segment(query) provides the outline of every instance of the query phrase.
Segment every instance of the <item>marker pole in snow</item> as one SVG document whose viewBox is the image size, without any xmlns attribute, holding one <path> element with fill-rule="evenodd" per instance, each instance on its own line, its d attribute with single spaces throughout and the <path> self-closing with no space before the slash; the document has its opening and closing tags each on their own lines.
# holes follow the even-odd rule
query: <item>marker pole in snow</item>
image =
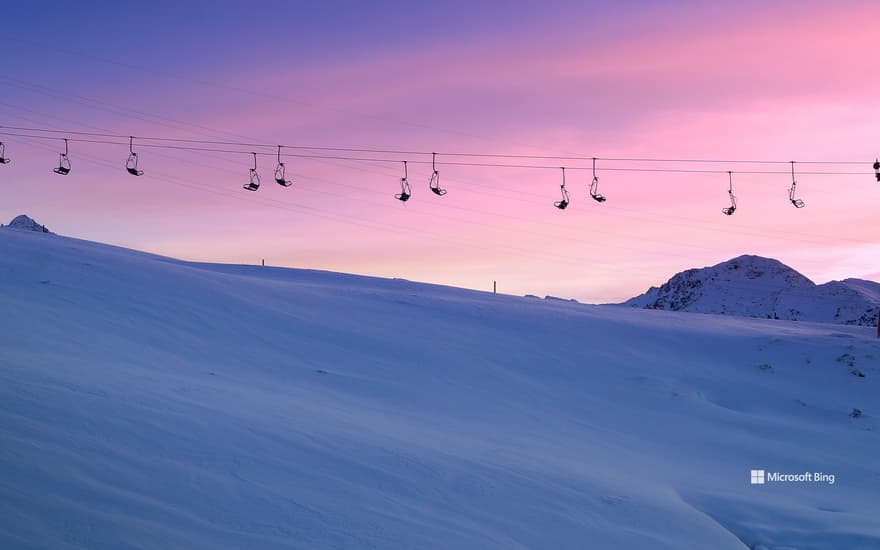
<svg viewBox="0 0 880 550">
<path fill-rule="evenodd" d="M 493 294 L 497 294 L 497 281 L 493 281 Z"/>
<path fill-rule="evenodd" d="M 877 335 L 879 339 L 880 337 L 880 311 L 878 311 L 878 326 Z"/>
</svg>

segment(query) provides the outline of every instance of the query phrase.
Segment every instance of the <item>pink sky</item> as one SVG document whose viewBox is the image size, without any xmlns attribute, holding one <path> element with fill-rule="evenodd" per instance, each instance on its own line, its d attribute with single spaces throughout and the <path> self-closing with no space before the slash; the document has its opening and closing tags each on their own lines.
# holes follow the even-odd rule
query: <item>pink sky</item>
<svg viewBox="0 0 880 550">
<path fill-rule="evenodd" d="M 876 128 L 880 117 L 880 70 L 873 66 L 880 5 L 867 3 L 835 4 L 835 8 L 792 11 L 793 2 L 751 16 L 704 9 L 680 18 L 650 10 L 611 22 L 607 28 L 562 32 L 538 25 L 525 34 L 509 35 L 501 29 L 454 42 L 442 41 L 397 53 L 367 51 L 349 62 L 284 69 L 264 60 L 240 67 L 201 68 L 198 78 L 129 78 L 78 87 L 76 94 L 102 103 L 40 93 L 0 103 L 0 124 L 209 139 L 248 138 L 270 143 L 354 146 L 419 150 L 614 157 L 865 160 L 864 166 L 798 166 L 799 170 L 861 171 L 867 174 L 880 149 Z M 61 233 L 194 260 L 255 263 L 335 270 L 486 289 L 497 279 L 502 292 L 548 294 L 598 302 L 623 300 L 683 269 L 712 264 L 745 253 L 774 256 L 817 282 L 848 277 L 878 278 L 880 185 L 870 176 L 800 175 L 797 184 L 808 207 L 797 211 L 787 201 L 789 175 L 734 175 L 740 208 L 732 218 L 719 213 L 727 203 L 727 175 L 610 172 L 611 163 L 600 163 L 601 190 L 609 200 L 600 206 L 587 198 L 588 171 L 567 172 L 573 202 L 566 212 L 555 210 L 560 171 L 443 166 L 439 166 L 448 196 L 435 198 L 427 189 L 429 166 L 410 164 L 414 198 L 405 206 L 392 199 L 402 166 L 287 158 L 296 185 L 286 190 L 271 183 L 272 159 L 261 157 L 264 186 L 257 194 L 241 191 L 251 160 L 246 156 L 141 150 L 147 177 L 134 179 L 120 171 L 126 149 L 80 143 L 71 153 L 75 171 L 63 181 L 48 170 L 58 145 L 7 139 L 15 164 L 0 167 L 0 182 L 12 195 L 0 204 L 4 219 L 25 211 Z M 82 61 L 84 71 L 108 71 L 106 64 Z M 757 169 L 721 163 L 703 167 L 718 170 Z M 50 79 L 30 78 L 27 82 L 59 89 Z M 115 110 L 112 106 L 138 104 L 138 113 Z M 617 163 L 618 167 L 656 167 L 660 165 Z"/>
</svg>

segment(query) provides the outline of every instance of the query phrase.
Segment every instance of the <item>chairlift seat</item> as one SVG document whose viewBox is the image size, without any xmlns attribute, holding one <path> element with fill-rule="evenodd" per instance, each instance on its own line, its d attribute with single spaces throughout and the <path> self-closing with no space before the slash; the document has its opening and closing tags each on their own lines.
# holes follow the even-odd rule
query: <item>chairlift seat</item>
<svg viewBox="0 0 880 550">
<path fill-rule="evenodd" d="M 135 176 L 140 176 L 144 174 L 144 172 L 145 171 L 130 167 L 127 167 L 127 172 L 132 175 Z"/>
<path fill-rule="evenodd" d="M 63 175 L 67 175 L 70 173 L 71 169 L 68 167 L 63 166 L 59 166 L 53 170 L 56 174 Z"/>
<path fill-rule="evenodd" d="M 274 178 L 276 183 L 284 187 L 289 187 L 292 185 L 292 181 L 286 179 L 286 168 L 284 163 L 280 162 L 280 148 L 279 150 L 279 161 L 278 165 L 275 170 L 274 174 Z"/>
<path fill-rule="evenodd" d="M 445 195 L 447 192 L 446 190 L 441 188 L 439 183 L 440 179 L 439 171 L 434 170 L 431 175 L 429 182 L 429 187 L 431 191 L 435 194 L 439 196 Z"/>
<path fill-rule="evenodd" d="M 731 215 L 735 212 L 736 208 L 737 207 L 727 207 L 722 209 L 723 214 L 730 216 Z"/>
<path fill-rule="evenodd" d="M 404 202 L 408 201 L 411 196 L 409 193 L 400 193 L 402 194 L 397 194 L 396 193 L 395 198 L 403 202 Z"/>
<path fill-rule="evenodd" d="M 600 203 L 604 202 L 606 201 L 606 197 L 604 195 L 598 194 L 591 194 L 591 197 L 596 201 Z"/>
<path fill-rule="evenodd" d="M 792 199 L 791 201 L 793 205 L 797 208 L 803 208 L 805 205 L 804 201 L 800 199 Z"/>
<path fill-rule="evenodd" d="M 566 209 L 569 203 L 568 201 L 558 201 L 554 203 L 554 206 L 561 210 L 562 210 Z"/>
<path fill-rule="evenodd" d="M 257 191 L 259 188 L 259 183 L 250 182 L 249 183 L 244 185 L 243 189 L 251 191 Z"/>
<path fill-rule="evenodd" d="M 8 164 L 12 161 L 10 160 L 12 159 L 0 157 L 0 164 Z"/>
</svg>

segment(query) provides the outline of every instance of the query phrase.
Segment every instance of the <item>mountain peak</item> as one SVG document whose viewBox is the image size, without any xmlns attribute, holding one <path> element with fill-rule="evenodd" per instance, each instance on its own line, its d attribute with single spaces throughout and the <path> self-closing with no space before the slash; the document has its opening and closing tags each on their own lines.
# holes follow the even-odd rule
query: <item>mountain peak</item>
<svg viewBox="0 0 880 550">
<path fill-rule="evenodd" d="M 789 266 L 775 259 L 756 255 L 741 255 L 706 269 L 714 269 L 720 271 L 725 270 L 731 272 L 742 270 L 747 278 L 752 279 L 766 277 L 788 277 L 791 283 L 799 286 L 808 283 L 811 287 L 814 283 Z"/>
<path fill-rule="evenodd" d="M 652 287 L 646 292 L 623 303 L 631 307 L 795 320 L 807 320 L 866 325 L 875 324 L 880 303 L 880 284 L 850 278 L 844 283 L 828 283 L 818 286 L 800 273 L 776 259 L 753 255 L 742 255 L 713 266 L 686 270 L 677 274 L 659 287 Z"/>
<path fill-rule="evenodd" d="M 8 227 L 16 229 L 23 230 L 53 234 L 45 226 L 39 223 L 25 214 L 20 215 L 15 217 L 8 225 Z"/>
</svg>

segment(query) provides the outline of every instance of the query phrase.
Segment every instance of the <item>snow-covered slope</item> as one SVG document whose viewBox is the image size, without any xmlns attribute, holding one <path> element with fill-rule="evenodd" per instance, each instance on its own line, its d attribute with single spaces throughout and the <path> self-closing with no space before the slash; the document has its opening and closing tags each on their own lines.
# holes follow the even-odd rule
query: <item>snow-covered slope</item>
<svg viewBox="0 0 880 550">
<path fill-rule="evenodd" d="M 515 549 L 618 548 L 623 549 L 880 548 L 880 367 L 880 350 L 873 329 L 640 310 L 525 299 L 407 282 L 310 271 L 187 263 L 63 237 L 0 230 L 0 548 L 248 548 Z M 836 482 L 749 484 L 750 470 L 834 473 Z"/>
<path fill-rule="evenodd" d="M 699 269 L 690 269 L 675 275 L 660 287 L 652 287 L 645 293 L 626 301 L 623 305 L 642 308 L 792 320 L 800 320 L 871 326 L 876 326 L 880 305 L 880 283 L 856 279 L 849 279 L 817 285 L 793 269 L 776 260 L 750 255 L 744 255 L 713 266 Z"/>
</svg>

